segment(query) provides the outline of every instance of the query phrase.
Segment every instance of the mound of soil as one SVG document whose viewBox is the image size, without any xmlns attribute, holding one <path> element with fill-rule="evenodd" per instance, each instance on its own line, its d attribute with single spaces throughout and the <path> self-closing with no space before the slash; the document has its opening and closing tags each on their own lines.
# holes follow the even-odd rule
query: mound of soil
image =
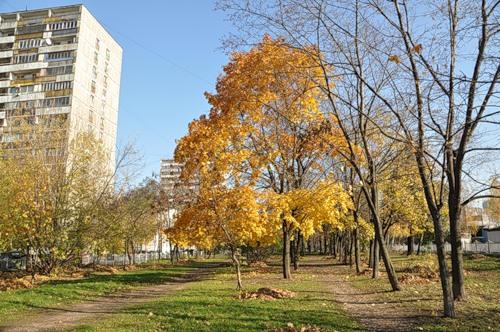
<svg viewBox="0 0 500 332">
<path fill-rule="evenodd" d="M 404 273 L 399 275 L 398 276 L 398 280 L 403 284 L 425 284 L 433 282 L 436 278 L 424 278 L 418 275 L 413 274 L 409 273 Z"/>
<path fill-rule="evenodd" d="M 417 263 L 417 264 L 410 266 L 407 267 L 402 270 L 403 273 L 410 273 L 415 275 L 420 278 L 425 279 L 435 279 L 439 277 L 435 264 L 431 264 Z"/>
<path fill-rule="evenodd" d="M 238 297 L 240 299 L 254 299 L 271 300 L 287 298 L 291 298 L 295 297 L 295 293 L 290 291 L 272 288 L 263 287 L 265 288 L 260 288 L 255 292 L 247 292 L 245 291 L 240 293 Z"/>
<path fill-rule="evenodd" d="M 96 266 L 94 271 L 99 272 L 105 272 L 113 275 L 114 274 L 118 273 L 119 271 L 115 268 L 111 266 L 107 266 L 100 265 Z"/>
<path fill-rule="evenodd" d="M 25 276 L 27 277 L 18 278 L 0 279 L 0 291 L 5 291 L 24 288 L 32 288 L 33 286 L 31 282 L 31 277 Z"/>
<path fill-rule="evenodd" d="M 249 263 L 249 267 L 260 268 L 265 268 L 269 267 L 267 263 L 263 261 L 255 261 L 257 262 L 253 262 Z"/>
</svg>

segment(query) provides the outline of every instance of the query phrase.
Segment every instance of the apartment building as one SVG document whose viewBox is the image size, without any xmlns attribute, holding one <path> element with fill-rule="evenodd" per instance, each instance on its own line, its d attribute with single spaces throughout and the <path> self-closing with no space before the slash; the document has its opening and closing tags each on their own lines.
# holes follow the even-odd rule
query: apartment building
<svg viewBox="0 0 500 332">
<path fill-rule="evenodd" d="M 93 133 L 96 138 L 101 139 L 109 154 L 110 167 L 114 167 L 122 55 L 121 47 L 83 5 L 67 6 L 0 14 L 0 142 L 3 149 L 9 149 L 9 144 L 20 139 L 15 126 L 21 122 L 36 126 L 50 123 L 55 119 L 63 121 L 66 132 L 66 144 L 75 137 L 76 133 L 84 131 Z"/>
<path fill-rule="evenodd" d="M 197 179 L 193 179 L 187 183 L 181 180 L 181 175 L 183 167 L 183 163 L 179 163 L 172 159 L 162 159 L 160 167 L 160 185 L 161 189 L 169 198 L 171 202 L 178 205 L 186 203 L 193 199 L 197 192 L 199 187 L 198 181 Z"/>
</svg>

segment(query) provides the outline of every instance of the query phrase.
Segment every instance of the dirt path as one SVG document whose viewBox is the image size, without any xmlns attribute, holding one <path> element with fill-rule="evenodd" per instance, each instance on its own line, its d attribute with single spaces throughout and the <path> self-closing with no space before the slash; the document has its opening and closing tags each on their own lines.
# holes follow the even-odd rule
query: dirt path
<svg viewBox="0 0 500 332">
<path fill-rule="evenodd" d="M 212 273 L 206 268 L 200 268 L 193 271 L 182 277 L 177 278 L 173 278 L 168 282 L 160 284 L 137 288 L 129 291 L 113 293 L 108 295 L 65 307 L 47 307 L 23 317 L 22 321 L 15 321 L 9 322 L 5 325 L 0 325 L 0 332 L 58 331 L 70 328 L 76 327 L 82 324 L 104 318 L 114 314 L 127 307 L 146 302 L 182 289 L 189 283 L 203 278 Z"/>
<path fill-rule="evenodd" d="M 415 330 L 419 320 L 415 313 L 408 310 L 399 305 L 401 301 L 381 300 L 380 291 L 373 291 L 367 292 L 353 287 L 346 277 L 353 273 L 348 266 L 337 265 L 332 268 L 333 272 L 333 282 L 331 288 L 337 302 L 343 305 L 344 309 L 352 316 L 360 321 L 366 327 L 368 331 L 406 331 Z"/>
</svg>

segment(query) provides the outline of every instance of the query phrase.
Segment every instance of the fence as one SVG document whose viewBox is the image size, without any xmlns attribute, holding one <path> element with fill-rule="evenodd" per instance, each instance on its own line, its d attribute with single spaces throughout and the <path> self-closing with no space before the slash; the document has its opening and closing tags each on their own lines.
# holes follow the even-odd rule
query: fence
<svg viewBox="0 0 500 332">
<path fill-rule="evenodd" d="M 500 254 L 500 243 L 479 243 L 466 243 L 462 245 L 463 251 L 466 253 L 473 253 L 496 254 Z M 430 244 L 428 245 L 424 245 L 421 247 L 421 251 L 426 252 L 436 252 L 436 244 Z M 396 251 L 407 251 L 407 245 L 394 245 L 390 247 Z M 445 252 L 451 252 L 451 246 L 448 242 L 445 245 Z"/>
<path fill-rule="evenodd" d="M 110 266 L 117 266 L 131 264 L 140 264 L 158 260 L 158 252 L 151 252 L 149 253 L 132 254 L 130 258 L 126 255 L 117 255 L 115 254 L 103 256 L 88 255 L 83 255 L 81 263 L 84 265 L 94 264 Z M 163 253 L 160 255 L 160 259 L 164 259 L 169 258 L 168 254 Z"/>
<path fill-rule="evenodd" d="M 0 253 L 0 271 L 4 272 L 11 271 L 23 270 L 26 269 L 26 256 L 19 252 L 8 252 L 6 253 Z"/>
</svg>

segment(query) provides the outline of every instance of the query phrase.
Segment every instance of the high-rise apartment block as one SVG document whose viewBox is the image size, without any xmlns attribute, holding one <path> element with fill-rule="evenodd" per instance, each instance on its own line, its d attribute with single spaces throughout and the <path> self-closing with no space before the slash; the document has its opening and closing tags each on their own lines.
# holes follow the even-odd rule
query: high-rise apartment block
<svg viewBox="0 0 500 332">
<path fill-rule="evenodd" d="M 0 139 L 3 149 L 16 139 L 15 125 L 22 119 L 33 125 L 39 125 L 56 118 L 63 120 L 68 131 L 66 136 L 69 141 L 79 132 L 85 131 L 93 133 L 96 138 L 101 139 L 109 153 L 110 164 L 114 166 L 122 54 L 121 47 L 83 5 L 60 7 L 0 14 Z"/>
<path fill-rule="evenodd" d="M 184 165 L 172 159 L 162 159 L 160 167 L 160 183 L 161 189 L 169 198 L 174 204 L 184 204 L 192 200 L 196 194 L 199 188 L 198 178 L 192 179 L 186 182 L 181 179 L 181 176 Z"/>
</svg>

